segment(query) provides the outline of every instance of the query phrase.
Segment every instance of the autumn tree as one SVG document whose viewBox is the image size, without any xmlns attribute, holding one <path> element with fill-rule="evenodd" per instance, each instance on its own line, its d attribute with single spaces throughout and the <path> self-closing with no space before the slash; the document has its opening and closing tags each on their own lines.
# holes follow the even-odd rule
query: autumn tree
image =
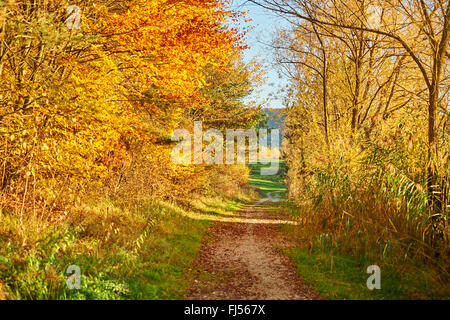
<svg viewBox="0 0 450 320">
<path fill-rule="evenodd" d="M 51 1 L 7 1 L 0 11 L 0 74 L 2 81 L 0 92 L 0 125 L 2 161 L 2 187 L 12 195 L 22 193 L 15 203 L 28 204 L 27 199 L 38 197 L 29 193 L 30 187 L 45 198 L 50 194 L 56 199 L 62 185 L 76 198 L 76 190 L 93 190 L 102 185 L 109 185 L 113 191 L 121 187 L 128 170 L 137 163 L 136 159 L 149 159 L 140 153 L 153 156 L 170 168 L 169 146 L 158 146 L 158 141 L 166 139 L 190 110 L 199 110 L 207 107 L 211 98 L 205 91 L 208 78 L 206 68 L 224 73 L 231 69 L 231 57 L 245 48 L 241 31 L 229 27 L 228 20 L 240 19 L 240 14 L 229 11 L 227 1 L 167 0 L 143 1 L 83 1 L 71 3 L 55 0 Z M 75 11 L 82 15 L 80 28 L 70 28 L 68 23 Z M 68 10 L 69 5 L 78 7 L 76 11 Z M 178 173 L 174 168 L 173 177 Z"/>
<path fill-rule="evenodd" d="M 428 128 L 427 132 L 428 142 L 428 174 L 429 178 L 428 186 L 430 195 L 437 207 L 439 207 L 439 200 L 434 197 L 433 188 L 437 183 L 436 165 L 438 157 L 437 127 L 438 123 L 438 108 L 441 103 L 445 105 L 448 98 L 446 90 L 442 91 L 442 86 L 447 79 L 448 52 L 450 6 L 448 1 L 397 1 L 391 2 L 363 1 L 353 2 L 349 4 L 339 1 L 335 2 L 323 1 L 292 1 L 288 0 L 276 1 L 267 0 L 251 1 L 284 16 L 298 18 L 311 23 L 322 29 L 331 28 L 337 28 L 348 34 L 355 34 L 364 44 L 363 39 L 374 36 L 381 36 L 388 47 L 400 48 L 414 64 L 421 76 L 426 89 Z M 358 115 L 357 101 L 355 99 L 353 110 L 353 125 L 356 126 L 356 119 Z"/>
</svg>

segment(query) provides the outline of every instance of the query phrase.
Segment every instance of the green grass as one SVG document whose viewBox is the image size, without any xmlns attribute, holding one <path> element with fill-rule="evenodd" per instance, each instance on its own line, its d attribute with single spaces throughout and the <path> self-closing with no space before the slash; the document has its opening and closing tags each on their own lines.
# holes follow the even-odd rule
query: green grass
<svg viewBox="0 0 450 320">
<path fill-rule="evenodd" d="M 320 292 L 323 298 L 329 299 L 350 300 L 386 300 L 429 299 L 448 299 L 448 293 L 436 286 L 432 280 L 436 274 L 434 269 L 424 266 L 415 266 L 411 265 L 395 266 L 381 261 L 375 262 L 366 260 L 362 257 L 348 256 L 323 249 L 315 249 L 310 254 L 304 249 L 298 247 L 285 251 L 285 254 L 292 258 L 296 265 L 298 271 L 306 281 Z M 367 278 L 371 275 L 366 273 L 367 267 L 373 264 L 379 265 L 381 272 L 381 289 L 369 290 L 366 285 Z"/>
<path fill-rule="evenodd" d="M 408 298 L 407 294 L 400 284 L 400 279 L 398 274 L 393 270 L 388 271 L 381 266 L 381 290 L 376 289 L 372 291 L 367 288 L 366 281 L 370 275 L 365 273 L 366 268 L 371 264 L 354 257 L 338 255 L 329 252 L 317 250 L 310 254 L 299 248 L 295 248 L 286 252 L 294 261 L 300 274 L 303 276 L 305 280 L 319 291 L 324 298 L 333 299 L 348 299 L 352 300 L 361 299 L 391 299 Z"/>
<path fill-rule="evenodd" d="M 159 232 L 152 235 L 145 245 L 139 258 L 138 265 L 127 280 L 131 290 L 130 294 L 130 298 L 135 299 L 181 299 L 190 282 L 190 274 L 189 269 L 191 266 L 194 258 L 201 245 L 202 240 L 209 223 L 204 221 L 195 221 L 179 216 L 175 212 L 168 217 L 168 220 L 162 223 L 166 225 L 161 227 L 167 232 Z"/>
<path fill-rule="evenodd" d="M 249 166 L 251 170 L 251 177 L 249 180 L 249 185 L 258 189 L 262 197 L 267 197 L 268 193 L 275 191 L 280 191 L 281 196 L 285 197 L 286 187 L 283 180 L 286 168 L 284 161 L 279 161 L 279 171 L 277 175 L 261 175 L 261 168 L 269 167 L 269 164 L 261 163 L 253 164 Z"/>
</svg>

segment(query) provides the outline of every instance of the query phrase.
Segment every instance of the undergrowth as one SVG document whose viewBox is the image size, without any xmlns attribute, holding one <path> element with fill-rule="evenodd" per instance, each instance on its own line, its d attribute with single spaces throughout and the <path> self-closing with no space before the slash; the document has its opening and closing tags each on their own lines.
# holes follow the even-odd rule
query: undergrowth
<svg viewBox="0 0 450 320">
<path fill-rule="evenodd" d="M 21 222 L 20 217 L 11 212 L 2 212 L 0 228 L 0 297 L 6 299 L 181 299 L 191 280 L 191 264 L 201 244 L 203 237 L 210 222 L 190 219 L 189 214 L 194 212 L 209 215 L 237 210 L 246 199 L 242 194 L 239 199 L 226 198 L 218 196 L 198 197 L 182 203 L 178 203 L 152 199 L 137 201 L 126 206 L 118 200 L 92 201 L 70 211 L 58 220 L 51 220 L 44 216 L 28 217 Z M 79 266 L 81 273 L 81 288 L 70 290 L 66 283 L 70 275 L 65 273 L 70 265 Z"/>
</svg>

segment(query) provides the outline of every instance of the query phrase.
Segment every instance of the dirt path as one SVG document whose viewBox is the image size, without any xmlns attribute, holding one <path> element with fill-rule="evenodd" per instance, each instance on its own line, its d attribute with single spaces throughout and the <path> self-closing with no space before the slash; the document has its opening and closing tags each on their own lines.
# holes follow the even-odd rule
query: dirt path
<svg viewBox="0 0 450 320">
<path fill-rule="evenodd" d="M 225 299 L 246 300 L 275 300 L 279 299 L 294 300 L 317 299 L 318 295 L 315 291 L 308 287 L 296 273 L 292 262 L 278 251 L 289 246 L 288 242 L 281 236 L 276 222 L 285 219 L 276 207 L 270 204 L 275 198 L 269 197 L 252 206 L 249 206 L 236 214 L 240 222 L 235 223 L 223 222 L 217 222 L 210 230 L 208 238 L 200 252 L 195 263 L 196 273 L 196 279 L 186 298 L 196 300 Z"/>
</svg>

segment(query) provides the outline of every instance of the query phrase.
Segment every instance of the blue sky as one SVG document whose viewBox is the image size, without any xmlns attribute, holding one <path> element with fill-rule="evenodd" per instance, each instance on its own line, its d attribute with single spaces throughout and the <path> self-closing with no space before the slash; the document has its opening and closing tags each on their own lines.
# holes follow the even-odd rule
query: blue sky
<svg viewBox="0 0 450 320">
<path fill-rule="evenodd" d="M 255 59 L 263 65 L 263 69 L 266 73 L 266 84 L 257 90 L 251 98 L 259 102 L 263 101 L 269 97 L 269 101 L 266 107 L 276 108 L 280 108 L 284 107 L 282 98 L 278 93 L 279 89 L 287 84 L 287 79 L 283 78 L 279 78 L 278 70 L 275 63 L 272 49 L 266 44 L 270 44 L 276 31 L 286 27 L 288 23 L 277 15 L 258 6 L 247 2 L 246 0 L 234 0 L 231 8 L 248 12 L 247 17 L 253 20 L 248 24 L 254 28 L 247 34 L 247 43 L 251 49 L 246 51 L 244 58 L 246 62 Z"/>
</svg>

